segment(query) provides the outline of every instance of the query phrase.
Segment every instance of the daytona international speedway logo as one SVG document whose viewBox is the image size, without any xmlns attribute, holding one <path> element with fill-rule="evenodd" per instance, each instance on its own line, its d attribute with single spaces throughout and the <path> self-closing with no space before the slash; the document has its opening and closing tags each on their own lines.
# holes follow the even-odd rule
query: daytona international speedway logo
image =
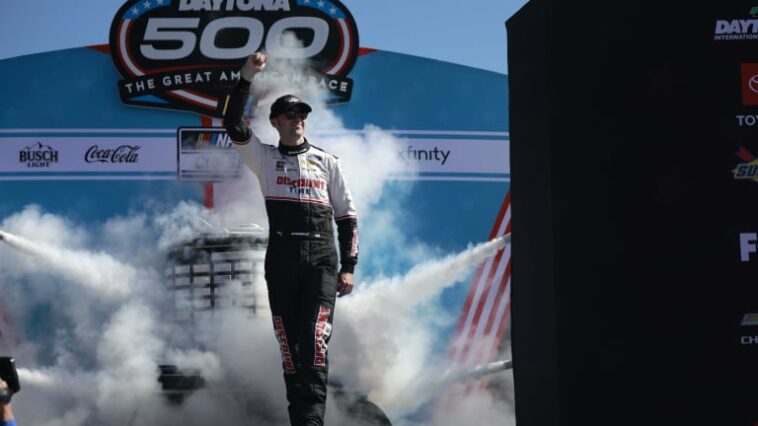
<svg viewBox="0 0 758 426">
<path fill-rule="evenodd" d="M 344 102 L 349 100 L 352 92 L 352 80 L 347 77 L 357 58 L 359 45 L 356 25 L 349 11 L 338 0 L 130 0 L 119 9 L 111 25 L 110 47 L 114 64 L 124 78 L 118 84 L 121 100 L 127 104 L 191 111 L 214 117 L 222 117 L 223 98 L 239 79 L 239 70 L 249 54 L 261 50 L 274 50 L 281 45 L 285 32 L 291 32 L 304 44 L 296 54 L 307 59 L 312 68 L 304 80 L 315 82 L 329 91 L 330 102 Z"/>
</svg>

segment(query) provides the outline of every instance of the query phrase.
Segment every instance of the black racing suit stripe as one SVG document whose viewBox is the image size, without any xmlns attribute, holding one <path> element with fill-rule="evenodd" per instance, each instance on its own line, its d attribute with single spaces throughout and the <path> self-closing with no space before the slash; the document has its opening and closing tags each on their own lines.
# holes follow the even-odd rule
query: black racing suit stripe
<svg viewBox="0 0 758 426">
<path fill-rule="evenodd" d="M 250 92 L 250 82 L 241 77 L 240 80 L 231 93 L 227 98 L 226 110 L 224 116 L 224 125 L 230 137 L 234 142 L 243 143 L 250 140 L 252 133 L 246 124 L 243 118 L 244 107 Z"/>
</svg>

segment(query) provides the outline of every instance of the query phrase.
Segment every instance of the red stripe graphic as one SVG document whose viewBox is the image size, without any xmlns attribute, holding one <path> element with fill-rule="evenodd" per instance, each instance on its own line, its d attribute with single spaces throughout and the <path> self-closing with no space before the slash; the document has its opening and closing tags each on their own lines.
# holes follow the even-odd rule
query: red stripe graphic
<svg viewBox="0 0 758 426">
<path fill-rule="evenodd" d="M 325 367 L 327 358 L 327 342 L 328 338 L 331 333 L 331 324 L 328 323 L 330 313 L 330 309 L 320 305 L 316 326 L 315 328 L 314 343 L 315 345 L 314 366 L 321 367 Z"/>
<path fill-rule="evenodd" d="M 482 272 L 484 268 L 484 263 L 477 270 L 476 275 L 472 283 L 472 288 L 468 295 L 467 299 L 465 303 L 456 334 L 460 333 L 465 325 L 465 321 L 470 309 L 477 289 L 476 286 L 479 284 Z M 489 240 L 491 240 L 498 236 L 497 234 L 507 209 L 510 204 L 510 192 L 508 192 L 493 227 L 489 236 Z"/>
<path fill-rule="evenodd" d="M 345 38 L 344 31 L 342 27 L 339 23 L 340 20 L 336 20 L 338 24 L 340 39 L 340 45 L 338 50 L 338 54 L 335 60 L 322 70 L 325 72 L 331 69 L 336 66 L 343 54 L 343 49 L 345 49 Z M 339 75 L 339 70 L 334 71 L 336 72 L 332 72 L 333 75 Z"/>
<path fill-rule="evenodd" d="M 97 45 L 92 45 L 86 46 L 89 48 L 96 51 L 109 55 L 111 54 L 110 50 L 110 46 L 107 44 L 101 44 Z"/>
<path fill-rule="evenodd" d="M 203 204 L 205 208 L 210 209 L 214 208 L 214 182 L 204 182 L 204 202 Z"/>
<path fill-rule="evenodd" d="M 743 147 L 740 147 L 737 153 L 737 155 L 741 160 L 750 162 L 754 160 L 755 158 L 750 152 Z"/>
<path fill-rule="evenodd" d="M 474 277 L 456 329 L 448 355 L 450 363 L 456 367 L 468 367 L 493 361 L 497 355 L 497 351 L 504 334 L 510 310 L 511 254 L 509 245 L 478 267 Z M 511 194 L 507 192 L 490 234 L 490 240 L 511 232 L 510 210 Z"/>
<path fill-rule="evenodd" d="M 286 373 L 291 374 L 296 372 L 289 345 L 287 336 L 281 316 L 273 316 L 274 326 L 277 338 L 280 344 L 280 348 L 283 365 Z"/>
<path fill-rule="evenodd" d="M 506 292 L 506 288 L 511 275 L 511 260 L 509 259 L 504 273 L 500 282 L 497 287 L 497 293 L 495 297 L 493 306 L 499 306 Z M 492 331 L 496 317 L 496 312 L 494 309 L 490 314 L 486 324 L 486 327 L 484 331 L 484 335 L 489 335 Z"/>
<path fill-rule="evenodd" d="M 483 356 L 484 352 L 488 352 L 486 344 L 483 346 L 476 343 L 482 341 L 476 337 L 480 335 L 485 342 L 491 340 L 493 336 L 492 329 L 502 297 L 505 293 L 511 272 L 511 264 L 508 250 L 502 250 L 498 252 L 493 261 L 493 265 L 487 278 L 483 294 L 472 321 L 473 326 L 469 327 L 469 332 L 466 340 L 469 344 L 464 345 L 461 350 L 463 363 L 473 365 L 490 361 Z M 484 325 L 481 323 L 483 311 L 488 307 L 490 310 L 487 320 Z M 501 265 L 506 265 L 501 278 L 497 280 L 497 274 Z M 510 222 L 505 227 L 505 233 L 510 232 Z M 466 362 L 467 358 L 473 360 L 472 362 Z M 477 350 L 473 353 L 469 353 L 473 349 Z"/>
<path fill-rule="evenodd" d="M 165 93 L 165 94 L 203 108 L 210 110 L 214 110 L 216 108 L 202 103 L 198 101 L 187 97 L 187 96 L 180 93 L 176 93 L 178 90 L 174 90 Z M 195 95 L 209 101 L 214 102 L 219 102 L 217 98 L 203 96 L 196 91 L 191 90 L 187 89 L 179 89 L 185 92 L 190 94 Z"/>
</svg>

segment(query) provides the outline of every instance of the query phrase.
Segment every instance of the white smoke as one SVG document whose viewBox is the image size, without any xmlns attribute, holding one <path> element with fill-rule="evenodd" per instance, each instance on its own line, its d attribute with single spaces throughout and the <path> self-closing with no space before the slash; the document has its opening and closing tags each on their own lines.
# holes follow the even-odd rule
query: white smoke
<svg viewBox="0 0 758 426">
<path fill-rule="evenodd" d="M 252 113 L 251 129 L 263 143 L 277 145 L 278 135 L 270 123 L 269 115 L 270 105 L 279 97 L 286 94 L 294 94 L 311 105 L 313 110 L 306 122 L 306 135 L 310 142 L 339 156 L 347 177 L 357 209 L 365 218 L 368 210 L 380 217 L 384 213 L 375 205 L 384 193 L 384 187 L 388 178 L 400 172 L 415 173 L 415 164 L 396 161 L 400 143 L 390 134 L 370 124 L 358 132 L 346 129 L 341 119 L 326 103 L 327 95 L 319 85 L 308 83 L 309 65 L 308 60 L 302 56 L 302 43 L 291 33 L 285 32 L 277 48 L 269 52 L 265 71 L 256 75 L 251 86 L 255 101 Z M 229 226 L 252 223 L 266 227 L 268 223 L 261 200 L 260 188 L 256 177 L 246 167 L 241 179 L 215 184 L 215 204 L 219 209 L 219 220 Z M 398 184 L 399 190 L 408 189 Z"/>
<path fill-rule="evenodd" d="M 89 309 L 92 298 L 68 299 L 66 307 L 51 305 L 52 311 L 79 330 L 63 333 L 53 341 L 58 355 L 49 363 L 42 362 L 34 342 L 20 347 L 17 357 L 22 365 L 39 365 L 21 370 L 24 391 L 16 401 L 18 415 L 33 424 L 55 424 L 62 419 L 73 426 L 95 421 L 114 425 L 118 419 L 132 418 L 133 424 L 145 424 L 165 418 L 181 419 L 190 425 L 204 417 L 196 412 L 201 406 L 206 412 L 222 413 L 232 423 L 249 417 L 244 401 L 250 397 L 280 416 L 260 417 L 267 422 L 286 422 L 284 395 L 276 346 L 268 316 L 253 317 L 242 309 L 219 310 L 214 319 L 218 333 L 201 348 L 171 348 L 169 324 L 159 313 L 164 296 L 159 296 L 161 282 L 146 282 L 129 288 L 142 287 L 123 298 L 125 302 L 101 302 L 109 309 Z M 494 241 L 469 248 L 461 253 L 421 264 L 402 276 L 372 280 L 361 284 L 352 296 L 339 300 L 331 352 L 333 375 L 343 380 L 348 388 L 364 391 L 390 415 L 401 416 L 428 402 L 436 394 L 407 391 L 422 388 L 430 367 L 440 367 L 441 357 L 431 353 L 436 329 L 442 316 L 453 319 L 434 304 L 441 291 L 465 277 L 472 267 L 498 249 L 503 242 Z M 169 362 L 191 370 L 200 370 L 212 389 L 230 389 L 223 393 L 200 390 L 179 408 L 160 401 L 156 372 L 158 362 Z M 41 292 L 28 303 L 14 304 L 11 315 L 34 310 L 37 303 L 53 302 L 58 293 L 54 289 L 57 266 L 41 261 L 51 270 L 24 271 L 31 276 L 48 275 L 45 285 L 34 289 Z M 198 211 L 181 206 L 168 214 L 134 219 L 139 223 L 151 225 L 122 236 L 133 241 L 149 241 L 143 233 L 162 235 L 165 231 L 155 224 L 166 224 L 165 218 L 177 218 L 178 211 Z M 23 265 L 18 260 L 28 256 L 4 244 L 0 249 L 3 260 L 15 258 L 14 264 Z M 31 207 L 3 222 L 12 223 L 22 216 L 40 220 L 39 208 Z M 65 285 L 80 291 L 79 295 L 97 292 L 94 287 L 82 286 L 69 277 Z M 4 272 L 0 277 L 0 291 L 20 289 Z M 73 255 L 72 262 L 79 263 L 75 254 L 80 252 L 83 266 L 92 257 L 81 249 Z M 337 419 L 343 414 L 330 404 L 328 419 Z M 122 218 L 105 222 L 118 228 L 124 223 L 133 223 Z M 51 236 L 54 240 L 67 241 L 65 229 L 58 229 L 63 235 Z M 35 242 L 26 241 L 34 256 L 45 256 L 34 249 Z M 41 226 L 60 219 L 47 214 Z M 81 234 L 84 228 L 68 223 L 72 232 Z M 150 246 L 140 246 L 133 249 L 151 251 Z M 121 239 L 118 247 L 125 248 L 129 244 Z M 157 270 L 144 275 L 158 277 Z M 82 241 L 91 241 L 94 236 L 85 236 Z M 47 408 L 40 410 L 33 408 L 41 404 Z"/>
<path fill-rule="evenodd" d="M 513 406 L 489 392 L 479 391 L 470 394 L 460 393 L 457 399 L 450 401 L 449 406 L 438 405 L 427 422 L 436 426 L 455 426 L 475 422 L 482 425 L 496 425 L 511 426 L 516 424 L 513 412 Z"/>
<path fill-rule="evenodd" d="M 219 309 L 203 319 L 203 330 L 192 346 L 174 326 L 170 313 L 171 295 L 164 289 L 162 263 L 166 249 L 206 232 L 253 222 L 266 227 L 264 203 L 255 176 L 247 172 L 241 180 L 216 185 L 216 211 L 210 212 L 195 203 L 184 202 L 165 211 L 156 207 L 143 212 L 110 218 L 101 223 L 77 223 L 30 206 L 0 222 L 8 244 L 0 244 L 0 298 L 22 335 L 22 343 L 14 350 L 20 369 L 23 391 L 14 400 L 14 411 L 22 424 L 82 426 L 96 424 L 248 424 L 287 425 L 286 402 L 278 350 L 268 313 L 254 315 L 240 308 Z M 335 153 L 341 160 L 360 215 L 361 257 L 354 294 L 338 300 L 329 357 L 333 377 L 343 382 L 346 389 L 366 394 L 388 414 L 395 424 L 417 424 L 406 416 L 418 410 L 426 410 L 428 424 L 447 425 L 469 423 L 492 424 L 496 416 L 512 416 L 512 407 L 487 392 L 464 393 L 449 404 L 435 404 L 436 390 L 433 385 L 446 366 L 438 331 L 450 325 L 458 315 L 444 310 L 438 298 L 445 289 L 462 282 L 477 264 L 498 249 L 500 242 L 483 243 L 453 255 L 406 237 L 403 207 L 413 184 L 393 184 L 393 193 L 387 194 L 387 182 L 396 172 L 415 172 L 410 165 L 397 161 L 398 140 L 374 126 L 348 132 L 338 116 L 324 104 L 323 93 L 313 86 L 292 86 L 270 76 L 302 71 L 307 63 L 296 55 L 297 41 L 286 37 L 283 44 L 290 52 L 270 52 L 267 78 L 257 77 L 255 89 L 259 99 L 252 128 L 264 142 L 275 144 L 277 136 L 268 121 L 268 105 L 283 93 L 295 93 L 315 107 L 307 126 L 309 142 Z M 169 403 L 161 392 L 156 373 L 160 363 L 175 364 L 184 370 L 200 372 L 207 386 L 191 394 L 182 404 Z M 329 398 L 326 424 L 353 424 L 335 398 Z M 400 258 L 413 267 L 406 273 L 388 278 L 383 275 Z M 379 272 L 373 277 L 362 276 L 361 264 Z M 23 330 L 30 323 L 41 330 Z"/>
<path fill-rule="evenodd" d="M 132 291 L 131 287 L 136 280 L 137 272 L 133 267 L 118 261 L 108 254 L 101 252 L 80 251 L 69 249 L 56 249 L 51 245 L 43 242 L 31 243 L 24 238 L 12 234 L 0 233 L 6 243 L 27 254 L 26 258 L 13 258 L 21 261 L 14 270 L 18 274 L 41 268 L 56 270 L 67 281 L 88 287 L 93 293 L 105 298 L 123 297 Z M 3 228 L 15 232 L 37 235 L 49 240 L 58 234 L 59 229 L 66 226 L 63 220 L 47 215 L 43 217 L 36 206 L 26 210 L 22 216 L 8 219 L 3 224 Z M 71 242 L 81 244 L 81 232 L 72 234 Z M 33 222 L 45 224 L 48 228 L 37 229 L 27 225 Z M 73 246 L 68 242 L 65 246 Z M 58 244 L 64 243 L 58 240 Z"/>
<path fill-rule="evenodd" d="M 501 238 L 468 249 L 456 255 L 429 261 L 419 265 L 402 276 L 378 280 L 367 284 L 352 297 L 345 299 L 338 311 L 342 314 L 335 320 L 335 330 L 341 330 L 347 337 L 333 343 L 335 374 L 351 379 L 349 385 L 370 391 L 369 397 L 387 409 L 402 413 L 408 412 L 418 408 L 435 396 L 430 387 L 440 375 L 442 358 L 434 354 L 436 329 L 453 319 L 434 303 L 442 291 L 464 278 L 471 269 L 504 246 L 505 241 Z"/>
<path fill-rule="evenodd" d="M 132 292 L 131 285 L 136 279 L 136 269 L 116 261 L 110 256 L 102 252 L 94 253 L 80 251 L 58 250 L 44 244 L 32 244 L 26 239 L 9 234 L 4 234 L 4 240 L 10 245 L 34 258 L 39 262 L 35 267 L 42 267 L 57 271 L 68 281 L 86 286 L 95 293 L 105 298 L 122 297 Z"/>
</svg>

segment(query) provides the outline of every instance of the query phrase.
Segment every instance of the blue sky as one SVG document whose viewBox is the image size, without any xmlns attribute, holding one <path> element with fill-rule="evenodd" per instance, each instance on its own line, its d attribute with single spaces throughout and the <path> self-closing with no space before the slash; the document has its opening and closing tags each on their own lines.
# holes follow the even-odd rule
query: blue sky
<svg viewBox="0 0 758 426">
<path fill-rule="evenodd" d="M 427 57 L 507 74 L 507 54 L 505 21 L 523 6 L 528 0 L 342 0 L 355 18 L 358 27 L 361 46 Z M 113 15 L 126 0 L 1 0 L 0 9 L 0 59 L 41 52 L 108 42 L 108 33 Z"/>
</svg>

